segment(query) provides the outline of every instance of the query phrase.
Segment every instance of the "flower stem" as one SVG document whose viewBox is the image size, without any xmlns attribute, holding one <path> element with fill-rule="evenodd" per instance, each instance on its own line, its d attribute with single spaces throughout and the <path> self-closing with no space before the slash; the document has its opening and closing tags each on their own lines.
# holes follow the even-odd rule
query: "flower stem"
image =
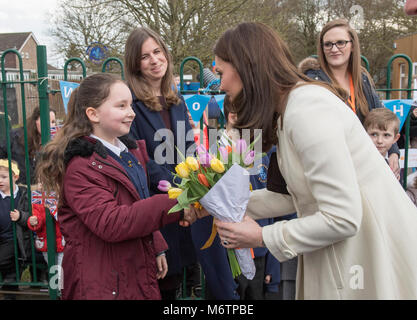
<svg viewBox="0 0 417 320">
<path fill-rule="evenodd" d="M 234 249 L 227 249 L 228 259 L 229 259 L 229 263 L 233 277 L 234 278 L 235 278 L 241 274 L 241 270 L 235 254 Z"/>
</svg>

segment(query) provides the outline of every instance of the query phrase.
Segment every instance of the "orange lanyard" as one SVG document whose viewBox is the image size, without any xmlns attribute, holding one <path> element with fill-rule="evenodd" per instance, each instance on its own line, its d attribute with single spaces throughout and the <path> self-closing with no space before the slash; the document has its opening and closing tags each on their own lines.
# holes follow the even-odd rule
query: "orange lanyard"
<svg viewBox="0 0 417 320">
<path fill-rule="evenodd" d="M 355 114 L 356 114 L 355 96 L 354 88 L 353 83 L 352 77 L 350 73 L 349 75 L 350 89 L 350 95 L 348 99 L 348 102 L 350 105 Z"/>
</svg>

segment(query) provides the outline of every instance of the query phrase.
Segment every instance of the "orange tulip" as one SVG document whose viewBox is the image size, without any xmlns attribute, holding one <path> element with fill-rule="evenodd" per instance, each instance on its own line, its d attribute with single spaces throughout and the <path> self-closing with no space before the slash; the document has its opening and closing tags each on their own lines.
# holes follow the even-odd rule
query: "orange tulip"
<svg viewBox="0 0 417 320">
<path fill-rule="evenodd" d="M 209 188 L 210 186 L 205 175 L 200 173 L 199 175 L 198 173 L 198 181 L 203 185 Z"/>
</svg>

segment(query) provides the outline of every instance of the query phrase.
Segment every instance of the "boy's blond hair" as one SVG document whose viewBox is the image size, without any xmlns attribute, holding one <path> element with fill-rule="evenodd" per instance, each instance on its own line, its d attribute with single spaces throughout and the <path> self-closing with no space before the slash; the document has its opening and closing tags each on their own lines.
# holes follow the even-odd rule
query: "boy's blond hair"
<svg viewBox="0 0 417 320">
<path fill-rule="evenodd" d="M 366 131 L 370 128 L 376 128 L 380 130 L 387 130 L 388 126 L 393 123 L 395 124 L 394 129 L 394 133 L 395 135 L 399 133 L 400 120 L 392 111 L 384 107 L 381 108 L 377 108 L 370 111 L 366 117 L 363 125 Z"/>
<path fill-rule="evenodd" d="M 12 171 L 14 175 L 19 176 L 20 172 L 18 165 L 16 161 L 12 160 L 11 163 L 11 165 Z M 9 169 L 9 164 L 8 159 L 0 159 L 0 168 L 2 167 L 8 169 Z"/>
</svg>

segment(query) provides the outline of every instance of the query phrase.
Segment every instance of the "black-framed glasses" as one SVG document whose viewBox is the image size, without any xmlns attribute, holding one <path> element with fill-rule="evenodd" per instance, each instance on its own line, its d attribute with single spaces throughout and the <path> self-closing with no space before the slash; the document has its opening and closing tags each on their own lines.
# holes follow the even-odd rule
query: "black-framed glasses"
<svg viewBox="0 0 417 320">
<path fill-rule="evenodd" d="M 338 49 L 342 49 L 346 47 L 347 43 L 352 42 L 352 40 L 339 40 L 335 42 L 332 42 L 328 41 L 323 43 L 323 48 L 326 50 L 332 50 L 333 47 L 335 44 Z"/>
</svg>

